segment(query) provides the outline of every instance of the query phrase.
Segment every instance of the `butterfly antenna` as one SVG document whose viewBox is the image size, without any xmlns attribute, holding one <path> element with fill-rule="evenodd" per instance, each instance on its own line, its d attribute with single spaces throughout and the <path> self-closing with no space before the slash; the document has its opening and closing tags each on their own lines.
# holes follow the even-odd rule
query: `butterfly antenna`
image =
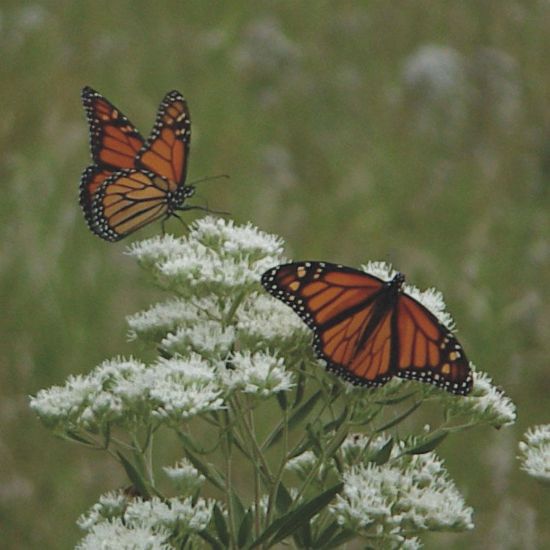
<svg viewBox="0 0 550 550">
<path fill-rule="evenodd" d="M 220 174 L 222 175 L 209 176 L 195 180 L 189 183 L 188 185 L 193 186 L 197 184 L 197 183 L 201 183 L 207 181 L 224 178 L 226 179 L 230 179 L 230 176 L 227 174 Z"/>
</svg>

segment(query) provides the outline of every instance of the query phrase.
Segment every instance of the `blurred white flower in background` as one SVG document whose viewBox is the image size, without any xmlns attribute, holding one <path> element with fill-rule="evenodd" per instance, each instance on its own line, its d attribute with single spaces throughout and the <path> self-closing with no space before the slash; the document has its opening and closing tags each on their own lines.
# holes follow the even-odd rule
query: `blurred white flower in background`
<svg viewBox="0 0 550 550">
<path fill-rule="evenodd" d="M 519 443 L 521 467 L 527 474 L 546 484 L 550 484 L 550 424 L 545 425 L 541 425 L 530 428 L 524 435 L 525 440 Z"/>
</svg>

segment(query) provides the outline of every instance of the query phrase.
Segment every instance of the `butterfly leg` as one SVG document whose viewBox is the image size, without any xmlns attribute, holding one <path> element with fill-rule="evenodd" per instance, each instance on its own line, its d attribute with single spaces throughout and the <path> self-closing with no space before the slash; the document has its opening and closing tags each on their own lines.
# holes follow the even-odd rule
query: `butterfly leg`
<svg viewBox="0 0 550 550">
<path fill-rule="evenodd" d="M 208 213 L 222 215 L 230 215 L 230 213 L 225 211 L 222 211 L 212 210 L 207 207 L 197 206 L 184 206 L 177 208 L 177 210 L 182 211 L 186 211 L 195 210 L 202 211 Z"/>
</svg>

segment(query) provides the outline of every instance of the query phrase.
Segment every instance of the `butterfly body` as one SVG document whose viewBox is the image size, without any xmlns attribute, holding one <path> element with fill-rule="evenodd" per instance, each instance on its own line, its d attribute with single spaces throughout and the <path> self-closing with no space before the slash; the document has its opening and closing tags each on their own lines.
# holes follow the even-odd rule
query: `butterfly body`
<svg viewBox="0 0 550 550">
<path fill-rule="evenodd" d="M 161 102 L 152 134 L 146 142 L 129 120 L 101 94 L 86 86 L 81 93 L 90 128 L 90 141 L 93 163 L 84 170 L 80 185 L 80 203 L 89 227 L 98 236 L 109 241 L 117 241 L 155 220 L 168 218 L 178 210 L 192 209 L 184 204 L 185 199 L 193 195 L 194 187 L 185 184 L 191 137 L 190 117 L 186 101 L 178 91 L 169 92 Z"/>
<path fill-rule="evenodd" d="M 468 360 L 461 346 L 448 328 L 422 304 L 404 291 L 405 277 L 399 273 L 388 281 L 351 268 L 324 262 L 298 262 L 279 266 L 266 272 L 262 277 L 262 284 L 267 291 L 291 307 L 314 332 L 314 346 L 318 356 L 326 361 L 328 369 L 336 372 L 349 382 L 373 387 L 383 385 L 394 376 L 424 381 L 463 396 L 471 391 L 473 381 Z"/>
</svg>

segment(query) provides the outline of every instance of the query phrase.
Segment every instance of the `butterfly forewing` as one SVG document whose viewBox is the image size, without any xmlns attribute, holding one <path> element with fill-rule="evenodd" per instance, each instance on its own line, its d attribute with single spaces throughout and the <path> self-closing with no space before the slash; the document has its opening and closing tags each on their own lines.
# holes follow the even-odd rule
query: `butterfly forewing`
<svg viewBox="0 0 550 550">
<path fill-rule="evenodd" d="M 82 175 L 80 183 L 80 203 L 89 226 L 93 231 L 93 217 L 91 211 L 93 198 L 102 183 L 115 171 L 122 169 L 134 167 L 137 154 L 144 144 L 144 140 L 134 126 L 119 110 L 100 94 L 88 86 L 82 90 L 82 101 L 85 109 L 90 131 L 90 143 L 92 158 L 94 163 L 86 168 Z"/>
<path fill-rule="evenodd" d="M 403 276 L 398 275 L 391 281 L 385 282 L 378 278 L 352 268 L 321 262 L 298 262 L 279 266 L 263 274 L 262 283 L 267 291 L 291 307 L 313 330 L 315 348 L 319 356 L 327 361 L 327 366 L 351 382 L 371 386 L 382 385 L 394 376 L 424 381 L 458 394 L 468 394 L 472 386 L 472 378 L 469 363 L 459 343 L 449 330 L 428 310 L 416 300 L 402 292 Z"/>
<path fill-rule="evenodd" d="M 184 184 L 189 153 L 191 135 L 190 116 L 186 101 L 180 93 L 175 90 L 166 95 L 159 108 L 155 125 L 151 136 L 138 155 L 138 163 L 141 168 L 152 171 L 172 181 L 179 186 Z"/>
<path fill-rule="evenodd" d="M 94 163 L 98 166 L 113 171 L 124 168 L 133 168 L 135 164 L 135 157 L 144 144 L 143 138 L 131 122 L 119 110 L 100 94 L 89 87 L 85 87 L 82 92 L 82 99 L 90 128 L 90 138 L 91 152 Z"/>
</svg>

